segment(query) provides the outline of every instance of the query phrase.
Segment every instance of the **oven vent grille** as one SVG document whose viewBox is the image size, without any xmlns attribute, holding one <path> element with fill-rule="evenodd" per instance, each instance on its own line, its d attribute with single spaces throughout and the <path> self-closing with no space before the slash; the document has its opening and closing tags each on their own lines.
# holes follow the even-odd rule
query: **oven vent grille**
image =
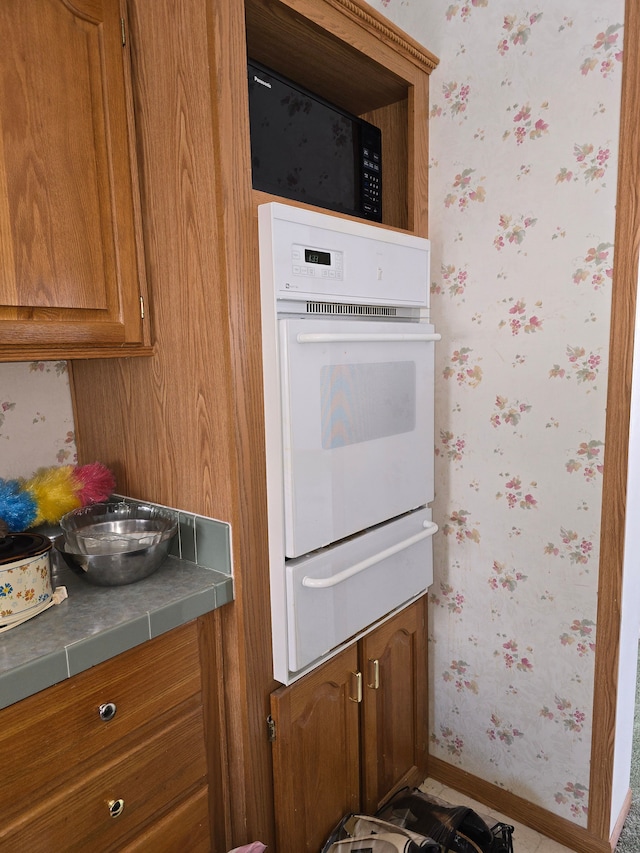
<svg viewBox="0 0 640 853">
<path fill-rule="evenodd" d="M 393 317 L 397 316 L 397 308 L 390 306 L 377 306 L 359 305 L 313 301 L 307 301 L 307 314 L 320 314 L 362 316 L 378 316 Z"/>
</svg>

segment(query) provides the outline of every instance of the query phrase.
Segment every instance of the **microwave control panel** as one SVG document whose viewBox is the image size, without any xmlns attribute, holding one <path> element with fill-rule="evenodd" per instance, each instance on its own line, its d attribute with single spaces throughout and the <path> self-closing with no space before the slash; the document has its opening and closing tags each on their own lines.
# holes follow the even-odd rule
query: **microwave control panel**
<svg viewBox="0 0 640 853">
<path fill-rule="evenodd" d="M 379 221 L 381 220 L 381 161 L 380 136 L 376 139 L 370 135 L 362 149 L 361 170 L 361 201 L 363 213 L 366 217 Z"/>
</svg>

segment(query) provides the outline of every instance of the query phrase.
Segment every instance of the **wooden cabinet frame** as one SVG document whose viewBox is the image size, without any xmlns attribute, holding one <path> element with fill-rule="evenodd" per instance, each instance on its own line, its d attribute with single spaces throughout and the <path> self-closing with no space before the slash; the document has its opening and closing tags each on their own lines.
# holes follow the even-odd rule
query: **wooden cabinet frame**
<svg viewBox="0 0 640 853">
<path fill-rule="evenodd" d="M 389 88 L 384 103 L 351 104 L 354 112 L 386 117 L 392 151 L 406 152 L 407 166 L 398 171 L 395 207 L 383 210 L 385 224 L 427 235 L 427 76 L 436 60 L 363 2 L 334 0 L 195 0 L 181 5 L 169 0 L 129 0 L 137 142 L 141 174 L 142 219 L 152 304 L 153 357 L 145 359 L 74 361 L 71 372 L 80 461 L 100 458 L 115 471 L 122 492 L 229 521 L 232 526 L 235 602 L 215 614 L 221 652 L 218 674 L 224 689 L 225 765 L 230 792 L 227 846 L 220 851 L 259 839 L 275 850 L 271 749 L 266 732 L 270 693 L 276 688 L 272 672 L 266 511 L 266 497 L 256 205 L 263 199 L 251 186 L 246 59 L 245 11 L 250 42 L 255 37 L 255 20 L 281 20 L 278 32 L 318 37 L 326 30 L 333 55 L 363 66 L 355 94 L 367 92 L 366 73 L 375 74 L 377 89 Z M 295 76 L 303 83 L 305 51 Z M 320 80 L 321 95 L 330 94 L 330 82 Z M 262 39 L 277 46 L 270 31 Z"/>
</svg>

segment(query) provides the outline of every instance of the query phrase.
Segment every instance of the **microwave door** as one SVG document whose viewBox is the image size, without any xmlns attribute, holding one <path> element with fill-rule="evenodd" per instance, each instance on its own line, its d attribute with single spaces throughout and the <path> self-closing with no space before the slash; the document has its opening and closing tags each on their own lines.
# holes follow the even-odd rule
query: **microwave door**
<svg viewBox="0 0 640 853">
<path fill-rule="evenodd" d="M 432 325 L 357 321 L 304 319 L 279 319 L 283 432 L 285 556 L 297 557 L 433 501 L 433 401 L 434 339 Z"/>
</svg>

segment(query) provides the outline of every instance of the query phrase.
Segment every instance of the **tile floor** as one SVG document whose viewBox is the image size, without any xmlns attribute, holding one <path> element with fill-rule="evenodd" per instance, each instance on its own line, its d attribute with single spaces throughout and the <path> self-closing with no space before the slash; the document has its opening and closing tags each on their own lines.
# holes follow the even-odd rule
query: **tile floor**
<svg viewBox="0 0 640 853">
<path fill-rule="evenodd" d="M 455 805 L 464 805 L 472 808 L 482 815 L 488 815 L 496 819 L 514 826 L 513 840 L 514 844 L 514 853 L 575 853 L 571 849 L 547 838 L 528 827 L 516 822 L 494 810 L 474 801 L 431 779 L 427 779 L 420 787 L 424 791 Z"/>
</svg>

